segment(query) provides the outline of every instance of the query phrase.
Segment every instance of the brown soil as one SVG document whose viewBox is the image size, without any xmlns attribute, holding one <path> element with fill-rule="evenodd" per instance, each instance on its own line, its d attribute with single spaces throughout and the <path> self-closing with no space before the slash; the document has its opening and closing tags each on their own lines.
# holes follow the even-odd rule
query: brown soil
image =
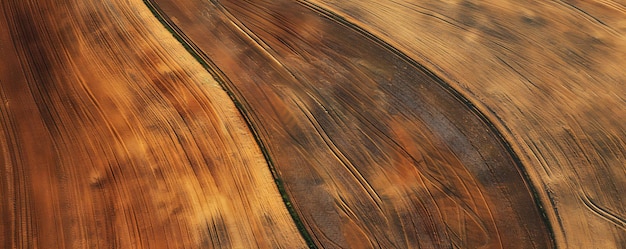
<svg viewBox="0 0 626 249">
<path fill-rule="evenodd" d="M 307 241 L 321 248 L 626 248 L 626 204 L 622 195 L 626 190 L 626 48 L 626 4 L 618 1 L 452 1 L 300 0 L 114 0 L 104 1 L 5 0 L 0 3 L 0 196 L 0 248 L 306 248 Z M 290 197 L 285 204 L 279 189 Z M 174 36 L 156 18 L 163 20 Z"/>
<path fill-rule="evenodd" d="M 186 2 L 155 0 L 162 12 L 188 42 L 194 43 L 240 101 L 267 149 L 274 166 L 281 177 L 297 211 L 317 245 L 324 248 L 343 247 L 361 248 L 370 247 L 511 248 L 551 247 L 551 236 L 518 164 L 495 132 L 476 110 L 443 82 L 410 59 L 399 54 L 385 44 L 302 4 L 290 1 L 223 1 L 223 6 L 199 0 Z"/>
<path fill-rule="evenodd" d="M 540 197 L 553 228 L 557 243 L 561 248 L 626 248 L 626 185 L 626 47 L 626 3 L 622 1 L 503 1 L 479 3 L 472 1 L 396 1 L 391 4 L 373 0 L 359 1 L 312 0 L 311 2 L 329 10 L 379 37 L 437 73 L 464 95 L 495 124 L 520 157 Z"/>
<path fill-rule="evenodd" d="M 279 248 L 301 248 L 306 247 L 284 204 L 261 152 L 245 122 L 228 96 L 205 70 L 200 66 L 156 19 L 142 1 L 40 1 L 6 0 L 0 4 L 0 155 L 0 248 Z"/>
</svg>

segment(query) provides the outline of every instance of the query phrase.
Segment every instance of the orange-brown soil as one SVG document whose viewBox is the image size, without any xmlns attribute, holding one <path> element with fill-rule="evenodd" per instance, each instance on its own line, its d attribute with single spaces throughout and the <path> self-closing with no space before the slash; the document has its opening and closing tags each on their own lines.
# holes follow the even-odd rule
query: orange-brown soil
<svg viewBox="0 0 626 249">
<path fill-rule="evenodd" d="M 245 122 L 228 96 L 213 79 L 172 36 L 141 1 L 33 1 L 11 0 L 0 3 L 0 105 L 0 248 L 279 248 L 301 248 L 306 246 L 287 211 L 264 158 Z"/>
<path fill-rule="evenodd" d="M 248 0 L 89 0 L 7 0 L 0 2 L 0 207 L 0 248 L 303 248 L 307 247 L 332 248 L 620 248 L 626 247 L 626 133 L 626 4 L 618 1 L 504 1 Z"/>
<path fill-rule="evenodd" d="M 523 162 L 553 227 L 557 245 L 563 248 L 626 248 L 626 160 L 626 47 L 626 1 L 494 1 L 481 3 L 476 1 L 412 1 L 404 0 L 386 3 L 372 0 L 356 1 L 312 0 L 311 2 L 342 17 L 377 36 L 434 71 L 462 93 L 497 126 Z"/>
<path fill-rule="evenodd" d="M 222 1 L 221 5 L 199 0 L 183 2 L 155 0 L 161 11 L 188 42 L 194 43 L 239 99 L 266 147 L 274 166 L 281 177 L 297 211 L 317 245 L 324 248 L 333 247 L 397 247 L 416 248 L 420 247 L 503 248 L 513 244 L 521 248 L 543 248 L 552 246 L 551 236 L 530 188 L 524 180 L 523 170 L 494 129 L 471 105 L 439 79 L 409 58 L 404 57 L 385 44 L 309 6 L 291 1 Z"/>
</svg>

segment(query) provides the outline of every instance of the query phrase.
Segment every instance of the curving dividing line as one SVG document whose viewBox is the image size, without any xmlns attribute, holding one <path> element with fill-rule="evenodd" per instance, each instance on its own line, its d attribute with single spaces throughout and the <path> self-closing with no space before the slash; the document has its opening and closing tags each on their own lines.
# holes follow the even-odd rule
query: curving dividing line
<svg viewBox="0 0 626 249">
<path fill-rule="evenodd" d="M 296 0 L 301 4 L 319 13 L 360 33 L 402 58 L 408 63 L 430 75 L 440 86 L 444 88 L 452 95 L 469 107 L 472 112 L 477 116 L 489 127 L 491 132 L 498 137 L 499 142 L 502 143 L 515 162 L 515 165 L 518 169 L 529 187 L 535 202 L 540 210 L 542 217 L 548 228 L 553 245 L 551 246 L 556 247 L 554 239 L 554 232 L 547 216 L 544 210 L 544 206 L 541 202 L 538 191 L 534 187 L 524 166 L 509 143 L 493 123 L 466 97 L 424 66 L 411 58 L 380 38 L 337 14 L 317 4 L 304 0 Z"/>
<path fill-rule="evenodd" d="M 468 1 L 404 0 L 383 2 L 366 0 L 360 1 L 310 0 L 338 14 L 388 42 L 417 61 L 427 66 L 467 97 L 494 122 L 521 159 L 544 205 L 544 209 L 552 224 L 556 242 L 558 247 L 611 248 L 622 248 L 626 246 L 626 231 L 610 220 L 602 218 L 587 205 L 581 195 L 592 196 L 599 208 L 609 210 L 617 217 L 626 218 L 626 211 L 622 194 L 626 189 L 625 175 L 626 141 L 626 104 L 623 97 L 626 93 L 626 71 L 622 69 L 626 56 L 626 13 L 623 5 L 614 1 L 581 1 L 527 2 L 513 1 L 482 2 Z"/>
<path fill-rule="evenodd" d="M 141 1 L 81 0 L 7 0 L 0 3 L 0 154 L 0 248 L 307 248 L 282 201 L 264 158 L 246 124 L 226 93 L 153 16 Z"/>
<path fill-rule="evenodd" d="M 591 198 L 585 193 L 581 193 L 579 198 L 580 198 L 587 208 L 597 215 L 609 221 L 619 227 L 623 230 L 626 230 L 626 220 L 613 212 L 599 205 Z"/>
<path fill-rule="evenodd" d="M 183 3 L 167 0 L 150 0 L 146 2 L 158 9 L 166 23 L 209 67 L 234 97 L 271 161 L 277 176 L 281 178 L 297 213 L 317 246 L 332 247 L 462 247 L 537 248 L 554 247 L 550 229 L 518 160 L 492 124 L 464 98 L 433 74 L 383 41 L 315 5 L 290 1 L 190 1 Z"/>
<path fill-rule="evenodd" d="M 228 79 L 225 75 L 197 45 L 191 40 L 170 20 L 168 16 L 164 14 L 157 4 L 150 0 L 143 0 L 147 6 L 155 16 L 172 34 L 187 50 L 214 78 L 227 93 L 246 121 L 249 129 L 252 133 L 266 160 L 274 180 L 281 195 L 284 203 L 300 233 L 303 238 L 307 243 L 310 248 L 317 248 L 311 237 L 307 232 L 290 201 L 289 197 L 286 192 L 283 184 L 274 166 L 271 158 L 268 153 L 265 145 L 250 120 L 250 116 L 246 110 L 235 96 L 232 89 L 229 88 Z"/>
</svg>

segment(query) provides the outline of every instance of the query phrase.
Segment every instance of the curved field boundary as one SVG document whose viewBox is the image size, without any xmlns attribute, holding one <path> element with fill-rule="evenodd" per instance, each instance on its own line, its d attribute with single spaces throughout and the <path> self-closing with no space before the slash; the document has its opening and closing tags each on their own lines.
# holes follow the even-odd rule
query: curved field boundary
<svg viewBox="0 0 626 249">
<path fill-rule="evenodd" d="M 524 180 L 531 190 L 534 200 L 540 210 L 545 223 L 546 223 L 553 243 L 552 247 L 556 247 L 554 239 L 554 232 L 547 216 L 544 210 L 545 208 L 540 199 L 539 194 L 529 177 L 527 170 L 509 143 L 498 128 L 490 121 L 488 117 L 475 106 L 470 100 L 423 65 L 413 59 L 385 41 L 341 16 L 321 6 L 306 0 L 296 0 L 301 4 L 325 16 L 362 34 L 400 57 L 408 63 L 430 75 L 435 81 L 449 93 L 462 102 L 489 127 L 492 133 L 498 137 L 499 142 L 503 144 L 507 151 L 515 162 L 515 165 L 524 177 Z"/>
<path fill-rule="evenodd" d="M 307 248 L 283 203 L 265 159 L 245 121 L 227 94 L 154 17 L 143 2 L 136 0 L 55 1 L 51 0 L 7 0 L 0 3 L 0 157 L 0 248 Z"/>
<path fill-rule="evenodd" d="M 308 233 L 290 201 L 289 197 L 268 153 L 266 147 L 251 123 L 250 118 L 246 110 L 234 95 L 232 87 L 229 87 L 228 78 L 196 44 L 190 39 L 164 14 L 157 4 L 150 0 L 143 0 L 144 2 L 156 17 L 188 51 L 208 71 L 227 93 L 239 111 L 246 121 L 249 129 L 253 134 L 267 162 L 277 187 L 282 197 L 286 207 L 295 223 L 300 233 L 310 248 L 316 248 L 311 237 Z"/>
<path fill-rule="evenodd" d="M 293 201 L 296 210 L 318 245 L 354 246 L 354 237 L 337 235 L 354 229 L 370 239 L 369 246 L 416 245 L 423 243 L 433 246 L 455 245 L 464 246 L 495 243 L 501 246 L 528 243 L 534 247 L 553 246 L 552 236 L 519 162 L 493 125 L 463 97 L 426 69 L 380 40 L 361 30 L 352 34 L 356 27 L 336 17 L 331 18 L 335 24 L 303 14 L 305 20 L 312 23 L 310 30 L 299 32 L 291 28 L 290 23 L 299 21 L 287 12 L 294 10 L 302 14 L 308 9 L 327 18 L 332 15 L 312 5 L 304 9 L 289 2 L 271 3 L 226 3 L 224 8 L 217 4 L 189 3 L 188 7 L 167 1 L 147 1 L 159 4 L 170 19 L 169 26 L 212 67 L 228 85 L 239 104 L 264 147 Z M 461 104 L 470 115 L 457 113 L 440 116 L 443 107 L 432 104 L 438 101 L 419 92 L 423 89 L 407 83 L 417 79 L 412 70 L 425 77 L 419 80 L 432 80 L 441 90 L 427 89 L 452 96 L 451 102 L 440 102 L 449 105 Z M 354 103 L 358 98 L 337 85 L 318 85 L 326 79 L 342 82 L 351 77 L 368 84 L 350 89 L 365 98 L 372 98 L 371 91 L 382 91 L 385 98 L 372 100 L 382 102 L 372 106 L 367 103 Z M 407 219 L 422 219 L 413 215 L 429 211 L 434 204 L 439 211 L 429 214 L 436 220 L 430 228 L 392 222 L 377 225 L 376 218 L 390 219 L 395 215 L 407 215 Z M 373 43 L 362 53 L 342 46 L 341 39 L 324 29 L 341 30 L 337 23 L 351 28 L 350 37 L 364 36 L 356 44 Z M 424 99 L 408 99 L 406 95 L 392 92 L 394 83 Z M 497 224 L 514 221 L 518 222 L 519 230 L 500 231 Z M 427 197 L 414 199 L 416 184 L 429 191 Z M 313 178 L 308 178 L 291 168 L 306 165 Z M 247 47 L 246 53 L 226 51 L 232 48 L 216 45 L 228 43 L 239 48 Z M 377 62 L 372 56 L 386 57 L 385 53 L 394 54 L 388 63 Z M 485 234 L 477 236 L 468 233 L 467 225 L 475 226 Z M 314 32 L 333 36 L 328 40 L 305 36 Z M 434 236 L 418 232 L 419 240 L 410 236 L 421 229 L 432 229 Z M 332 211 L 330 220 L 317 215 L 322 210 Z M 356 125 L 357 133 L 346 135 L 348 125 Z M 333 57 L 353 53 L 357 57 L 341 58 L 332 63 Z M 319 45 L 327 54 L 312 56 Z M 443 175 L 444 169 L 452 171 L 455 180 Z M 527 191 L 523 194 L 510 192 L 520 186 Z M 373 107 L 372 114 L 362 112 L 360 107 Z M 251 63 L 258 66 L 256 73 L 245 67 Z M 243 72 L 259 77 L 259 82 L 252 81 Z M 421 146 L 413 132 L 429 144 Z M 192 18 L 188 15 L 201 12 L 210 14 Z M 321 65 L 314 62 L 315 58 L 329 59 Z M 399 174 L 393 170 L 408 170 L 408 175 Z M 394 70 L 407 64 L 411 70 Z M 394 191 L 407 196 L 410 200 L 401 199 Z M 328 188 L 339 190 L 339 195 L 328 192 Z M 381 52 L 377 55 L 367 53 L 368 49 Z M 398 112 L 400 116 L 388 116 L 387 112 Z M 522 234 L 528 238 L 521 241 L 515 239 Z M 441 165 L 447 166 L 434 171 L 431 167 Z M 329 173 L 344 170 L 348 175 Z M 330 201 L 325 204 L 315 204 L 316 200 Z M 254 60 L 267 60 L 266 64 L 255 63 Z M 496 199 L 509 204 L 500 207 Z M 346 145 L 345 140 L 361 141 Z M 464 143 L 466 147 L 455 145 L 454 141 Z M 395 182 L 391 179 L 403 179 L 409 182 Z M 434 109 L 424 110 L 421 105 L 427 105 Z M 392 88 L 385 89 L 382 83 L 390 84 Z M 381 173 L 391 178 L 378 179 Z M 367 194 L 367 199 L 358 199 L 361 194 Z M 308 191 L 314 198 L 303 196 Z M 328 76 L 327 71 L 339 74 Z M 476 127 L 485 126 L 487 132 Z M 459 227 L 450 223 L 464 223 Z M 482 173 L 482 166 L 489 170 Z M 170 22 L 175 17 L 178 23 Z"/>
<path fill-rule="evenodd" d="M 373 0 L 356 1 L 310 0 L 354 23 L 393 45 L 404 53 L 428 67 L 472 101 L 498 128 L 520 158 L 544 206 L 545 212 L 552 224 L 557 247 L 583 247 L 622 248 L 626 246 L 626 231 L 620 227 L 619 219 L 626 217 L 626 206 L 621 196 L 626 189 L 626 171 L 624 167 L 626 155 L 626 105 L 623 98 L 626 94 L 626 72 L 622 69 L 626 59 L 626 32 L 624 7 L 612 1 L 582 1 L 530 2 L 511 1 L 485 2 L 451 2 L 431 0 L 416 1 L 404 0 L 383 3 Z M 592 208 L 582 195 L 592 197 L 597 208 Z M 599 210 L 610 210 L 612 218 L 605 217 Z"/>
</svg>

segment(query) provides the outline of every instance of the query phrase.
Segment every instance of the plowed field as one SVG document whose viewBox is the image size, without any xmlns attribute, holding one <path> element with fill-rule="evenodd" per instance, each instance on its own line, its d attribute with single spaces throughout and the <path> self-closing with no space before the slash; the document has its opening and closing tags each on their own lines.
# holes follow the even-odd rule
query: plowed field
<svg viewBox="0 0 626 249">
<path fill-rule="evenodd" d="M 463 1 L 205 0 L 63 0 L 5 0 L 0 5 L 0 129 L 0 248 L 543 248 L 624 248 L 626 241 L 626 126 L 626 4 L 614 1 L 492 2 Z"/>
</svg>

